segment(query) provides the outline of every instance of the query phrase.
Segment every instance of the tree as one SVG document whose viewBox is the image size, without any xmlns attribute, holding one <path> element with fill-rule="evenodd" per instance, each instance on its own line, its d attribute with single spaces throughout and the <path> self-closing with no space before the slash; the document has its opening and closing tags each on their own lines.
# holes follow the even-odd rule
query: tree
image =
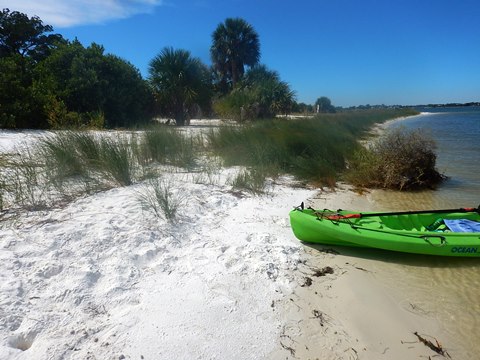
<svg viewBox="0 0 480 360">
<path fill-rule="evenodd" d="M 6 57 L 0 57 L 0 128 L 44 128 L 48 126 L 42 114 L 44 97 L 42 93 L 35 90 L 32 86 L 32 62 L 18 54 L 13 54 Z"/>
<path fill-rule="evenodd" d="M 302 103 L 297 103 L 293 104 L 292 111 L 292 112 L 299 113 L 307 114 L 313 112 L 313 105 L 308 104 L 301 102 Z"/>
<path fill-rule="evenodd" d="M 260 56 L 260 45 L 258 35 L 252 26 L 244 20 L 240 18 L 227 18 L 224 23 L 219 24 L 212 35 L 212 45 L 210 51 L 214 69 L 220 76 L 221 87 L 228 87 L 233 88 L 242 77 L 245 71 L 245 66 L 254 66 L 259 62 Z"/>
<path fill-rule="evenodd" d="M 0 127 L 19 128 L 43 128 L 48 126 L 43 113 L 43 107 L 46 99 L 45 95 L 33 86 L 33 72 L 37 64 L 47 57 L 54 48 L 64 40 L 59 34 L 44 34 L 53 31 L 51 26 L 43 24 L 41 20 L 37 17 L 28 18 L 25 14 L 7 9 L 2 9 L 0 13 Z"/>
<path fill-rule="evenodd" d="M 258 65 L 249 69 L 246 73 L 242 81 L 238 83 L 231 93 L 219 100 L 216 106 L 217 110 L 224 116 L 231 116 L 234 118 L 242 120 L 252 120 L 256 118 L 270 118 L 280 113 L 284 114 L 289 112 L 294 104 L 295 94 L 286 82 L 281 81 L 279 74 L 275 71 L 270 70 L 264 65 Z"/>
<path fill-rule="evenodd" d="M 322 97 L 318 98 L 315 103 L 315 107 L 317 112 L 322 113 L 334 113 L 336 112 L 335 107 L 331 104 L 331 100 L 327 97 Z"/>
<path fill-rule="evenodd" d="M 109 54 L 105 55 L 103 47 L 94 43 L 86 48 L 76 40 L 62 45 L 36 67 L 34 86 L 49 96 L 49 102 L 45 107 L 45 111 L 50 119 L 58 119 L 62 122 L 54 126 L 73 126 L 92 125 L 92 120 L 104 118 L 104 125 L 97 121 L 96 126 L 117 127 L 131 126 L 139 122 L 144 122 L 150 118 L 150 112 L 153 96 L 147 83 L 141 76 L 138 70 L 128 62 L 116 56 Z M 75 123 L 65 123 L 62 117 L 69 119 Z"/>
<path fill-rule="evenodd" d="M 209 106 L 211 97 L 211 81 L 208 68 L 197 58 L 192 57 L 189 51 L 180 49 L 176 50 L 167 46 L 150 62 L 149 69 L 149 81 L 154 91 L 160 111 L 159 112 L 175 119 L 177 125 L 182 126 L 188 122 L 193 108 L 198 106 L 205 109 Z"/>
<path fill-rule="evenodd" d="M 51 49 L 55 47 L 58 43 L 64 42 L 63 36 L 56 34 L 45 34 L 53 31 L 52 25 L 44 25 L 42 21 L 36 16 L 30 18 L 25 14 L 15 11 L 12 12 L 8 9 L 3 9 L 0 13 L 0 57 L 11 56 L 9 55 L 18 54 L 24 57 L 30 57 L 35 61 L 39 61 L 45 58 L 49 53 Z"/>
</svg>

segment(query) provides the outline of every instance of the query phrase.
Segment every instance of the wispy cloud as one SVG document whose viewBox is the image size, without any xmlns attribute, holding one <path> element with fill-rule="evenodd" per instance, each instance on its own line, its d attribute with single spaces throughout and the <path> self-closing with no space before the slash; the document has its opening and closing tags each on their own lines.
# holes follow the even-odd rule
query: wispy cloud
<svg viewBox="0 0 480 360">
<path fill-rule="evenodd" d="M 157 6 L 162 5 L 162 0 L 18 0 L 14 1 L 10 0 L 0 0 L 0 9 L 8 8 L 12 11 L 18 11 L 26 14 L 29 16 L 38 16 L 44 23 L 56 27 L 69 27 L 79 25 L 105 22 L 109 20 L 126 18 L 139 13 L 149 13 Z"/>
</svg>

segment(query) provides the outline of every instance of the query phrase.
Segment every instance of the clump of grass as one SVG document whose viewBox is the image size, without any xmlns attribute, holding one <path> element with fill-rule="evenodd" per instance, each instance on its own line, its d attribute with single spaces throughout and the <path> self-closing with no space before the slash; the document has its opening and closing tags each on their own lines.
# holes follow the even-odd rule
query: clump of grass
<svg viewBox="0 0 480 360">
<path fill-rule="evenodd" d="M 49 188 L 48 184 L 45 180 L 43 174 L 41 160 L 29 148 L 25 147 L 11 163 L 11 170 L 8 177 L 10 182 L 9 186 L 5 184 L 4 188 L 9 190 L 13 196 L 14 200 L 17 205 L 30 210 L 39 210 L 47 207 L 47 195 Z"/>
<path fill-rule="evenodd" d="M 427 188 L 432 188 L 445 178 L 436 169 L 435 142 L 425 133 L 419 130 L 408 130 L 401 128 L 395 128 L 390 130 L 367 147 L 359 149 L 353 158 L 346 176 L 349 181 L 356 186 L 405 190 Z"/>
<path fill-rule="evenodd" d="M 152 178 L 147 181 L 142 190 L 138 191 L 138 198 L 144 209 L 152 212 L 156 216 L 160 218 L 164 218 L 168 221 L 174 221 L 177 215 L 178 211 L 184 203 L 185 198 L 179 191 L 175 191 L 173 182 L 164 179 Z"/>
<path fill-rule="evenodd" d="M 197 184 L 218 185 L 220 181 L 220 175 L 219 173 L 221 169 L 221 164 L 217 158 L 209 158 L 207 162 L 200 167 L 200 171 L 192 174 L 192 181 Z"/>
<path fill-rule="evenodd" d="M 266 185 L 266 173 L 259 168 L 250 168 L 248 169 L 243 169 L 232 179 L 231 183 L 232 187 L 239 190 L 243 190 L 255 195 L 259 195 L 265 193 Z"/>
<path fill-rule="evenodd" d="M 135 172 L 135 165 L 131 148 L 128 139 L 120 137 L 116 139 L 108 138 L 101 138 L 101 148 L 100 157 L 101 171 L 121 186 L 127 186 L 133 183 Z"/>
<path fill-rule="evenodd" d="M 100 166 L 101 160 L 101 143 L 99 139 L 95 134 L 91 132 L 86 132 L 78 131 L 76 132 L 71 132 L 69 135 L 70 140 L 77 154 L 83 161 L 84 165 L 94 169 Z"/>
<path fill-rule="evenodd" d="M 139 141 L 136 147 L 136 154 L 141 164 L 147 165 L 155 162 L 161 164 L 168 164 L 189 169 L 195 166 L 196 158 L 196 154 L 195 150 L 197 146 L 198 141 L 194 138 L 190 136 L 182 134 L 178 129 L 165 126 L 156 126 L 145 131 L 142 138 Z"/>
<path fill-rule="evenodd" d="M 133 184 L 136 167 L 131 144 L 128 138 L 124 136 L 106 136 L 100 137 L 91 132 L 67 131 L 59 132 L 52 136 L 41 141 L 40 146 L 41 152 L 46 160 L 47 172 L 52 182 L 60 189 L 70 180 L 81 180 L 87 183 L 97 183 L 100 177 L 106 177 L 110 180 L 122 186 Z"/>
<path fill-rule="evenodd" d="M 75 150 L 76 137 L 74 132 L 69 131 L 65 132 L 60 132 L 53 136 L 50 136 L 40 141 L 40 151 L 44 157 L 48 175 L 51 181 L 57 186 L 61 187 L 65 180 L 72 177 L 85 175 L 86 169 L 84 165 L 82 157 Z"/>
</svg>

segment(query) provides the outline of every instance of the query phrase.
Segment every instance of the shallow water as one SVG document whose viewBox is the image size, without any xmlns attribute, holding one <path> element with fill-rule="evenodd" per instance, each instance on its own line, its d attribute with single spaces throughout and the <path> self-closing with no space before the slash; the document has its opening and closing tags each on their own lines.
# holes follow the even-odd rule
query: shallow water
<svg viewBox="0 0 480 360">
<path fill-rule="evenodd" d="M 395 284 L 395 290 L 402 300 L 402 306 L 409 310 L 437 318 L 442 327 L 438 331 L 448 336 L 450 340 L 444 344 L 454 359 L 470 359 L 479 358 L 480 348 L 476 332 L 480 327 L 480 259 L 443 258 L 379 252 L 375 254 L 379 261 L 375 263 L 375 271 L 380 280 L 388 284 Z M 373 191 L 369 196 L 375 203 L 376 208 L 384 210 L 411 210 L 446 209 L 464 207 L 477 207 L 480 203 L 480 126 L 480 108 L 457 108 L 453 109 L 420 109 L 429 113 L 395 122 L 390 126 L 403 126 L 407 128 L 422 128 L 437 142 L 437 168 L 450 178 L 436 190 L 408 193 L 385 191 Z"/>
</svg>

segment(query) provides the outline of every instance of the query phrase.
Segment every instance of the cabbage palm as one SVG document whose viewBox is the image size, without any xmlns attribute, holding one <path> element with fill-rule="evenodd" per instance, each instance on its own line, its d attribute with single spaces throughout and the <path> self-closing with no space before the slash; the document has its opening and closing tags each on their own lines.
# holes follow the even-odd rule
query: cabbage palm
<svg viewBox="0 0 480 360">
<path fill-rule="evenodd" d="M 251 25 L 241 18 L 227 18 L 224 23 L 219 24 L 212 35 L 213 42 L 210 51 L 213 64 L 215 71 L 219 73 L 221 80 L 224 84 L 229 84 L 233 87 L 242 77 L 245 71 L 245 66 L 253 66 L 259 62 L 260 56 L 260 46 L 258 34 Z"/>
<path fill-rule="evenodd" d="M 164 114 L 175 119 L 177 125 L 185 125 L 190 115 L 190 110 L 196 105 L 203 107 L 207 106 L 210 100 L 210 81 L 208 69 L 199 59 L 191 56 L 189 51 L 180 49 L 176 50 L 167 46 L 149 63 L 149 80 L 155 92 L 159 106 Z"/>
<path fill-rule="evenodd" d="M 258 104 L 260 117 L 272 117 L 280 113 L 285 113 L 289 112 L 295 99 L 295 93 L 286 82 L 281 81 L 279 74 L 275 70 L 270 70 L 264 65 L 256 65 L 248 70 L 243 79 L 240 86 L 247 91 L 254 94 L 255 102 Z"/>
</svg>

